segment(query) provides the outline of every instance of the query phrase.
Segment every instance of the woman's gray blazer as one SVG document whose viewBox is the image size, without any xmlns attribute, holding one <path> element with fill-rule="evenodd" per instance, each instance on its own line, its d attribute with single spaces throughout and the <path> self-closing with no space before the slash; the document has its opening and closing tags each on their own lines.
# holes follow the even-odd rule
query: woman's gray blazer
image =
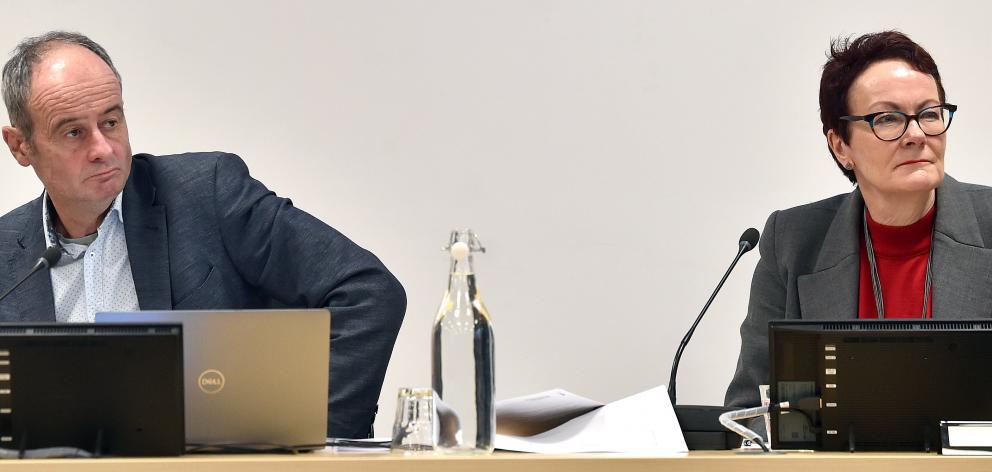
<svg viewBox="0 0 992 472">
<path fill-rule="evenodd" d="M 775 319 L 844 320 L 857 319 L 863 198 L 858 188 L 851 192 L 813 203 L 772 213 L 765 226 L 759 245 L 760 258 L 753 276 L 747 316 L 741 327 L 741 350 L 735 375 L 726 393 L 725 405 L 749 407 L 761 405 L 757 385 L 769 383 L 768 322 Z M 933 319 L 992 318 L 992 188 L 959 182 L 947 175 L 936 193 L 936 218 L 932 267 L 933 273 Z"/>
</svg>

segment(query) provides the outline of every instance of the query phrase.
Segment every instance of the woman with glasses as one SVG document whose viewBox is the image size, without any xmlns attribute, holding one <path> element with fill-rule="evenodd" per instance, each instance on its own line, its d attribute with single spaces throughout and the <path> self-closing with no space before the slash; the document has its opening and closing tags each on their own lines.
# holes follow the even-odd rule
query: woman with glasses
<svg viewBox="0 0 992 472">
<path fill-rule="evenodd" d="M 742 346 L 736 373 L 725 398 L 729 406 L 759 406 L 758 385 L 768 383 L 768 320 L 776 319 L 835 320 L 889 318 L 972 318 L 992 316 L 992 192 L 991 188 L 959 182 L 944 174 L 944 152 L 956 106 L 947 102 L 938 69 L 930 55 L 904 34 L 889 31 L 834 42 L 822 74 L 819 99 L 823 129 L 830 153 L 844 175 L 855 185 L 854 191 L 817 202 L 770 214 L 759 247 L 761 255 L 753 277 L 747 317 L 741 326 Z"/>
</svg>

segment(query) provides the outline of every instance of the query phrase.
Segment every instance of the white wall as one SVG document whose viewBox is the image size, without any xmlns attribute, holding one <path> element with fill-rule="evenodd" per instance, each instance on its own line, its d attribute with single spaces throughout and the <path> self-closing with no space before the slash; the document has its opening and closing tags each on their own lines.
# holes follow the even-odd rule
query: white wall
<svg viewBox="0 0 992 472">
<path fill-rule="evenodd" d="M 929 49 L 942 69 L 949 100 L 961 107 L 948 138 L 947 170 L 961 180 L 990 184 L 992 165 L 985 141 L 992 96 L 986 92 L 992 67 L 987 7 L 981 2 L 720 2 L 493 0 L 282 2 L 243 1 L 87 2 L 2 0 L 0 49 L 9 50 L 23 37 L 58 28 L 82 31 L 108 48 L 123 76 L 133 151 L 162 154 L 195 150 L 227 150 L 243 156 L 258 179 L 379 255 L 407 288 L 410 307 L 386 378 L 377 432 L 388 435 L 397 387 L 429 385 L 429 329 L 446 282 L 447 259 L 440 249 L 452 227 L 472 226 L 490 251 L 476 261 L 482 289 L 497 327 L 497 398 L 505 398 L 558 386 L 600 400 L 609 401 L 666 382 L 674 349 L 733 255 L 742 229 L 762 226 L 769 212 L 850 190 L 828 155 L 818 119 L 817 84 L 830 37 L 889 28 L 900 28 Z M 745 257 L 704 320 L 684 358 L 679 383 L 682 403 L 719 404 L 736 363 L 754 253 Z M 37 196 L 42 189 L 32 172 L 0 158 L 0 213 Z"/>
</svg>

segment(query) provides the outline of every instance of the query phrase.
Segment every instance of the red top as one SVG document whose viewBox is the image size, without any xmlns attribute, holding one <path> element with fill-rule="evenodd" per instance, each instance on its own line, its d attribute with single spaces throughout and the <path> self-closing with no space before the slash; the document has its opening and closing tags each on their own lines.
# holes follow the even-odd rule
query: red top
<svg viewBox="0 0 992 472">
<path fill-rule="evenodd" d="M 883 302 L 886 318 L 920 318 L 922 314 L 922 306 L 925 289 L 925 279 L 932 238 L 936 204 L 926 215 L 918 221 L 908 226 L 888 226 L 876 223 L 867 212 L 869 232 L 872 240 L 883 295 Z M 860 255 L 859 317 L 865 319 L 878 318 L 875 301 L 870 268 L 863 234 L 862 233 Z M 928 318 L 932 316 L 932 290 L 928 303 Z"/>
</svg>

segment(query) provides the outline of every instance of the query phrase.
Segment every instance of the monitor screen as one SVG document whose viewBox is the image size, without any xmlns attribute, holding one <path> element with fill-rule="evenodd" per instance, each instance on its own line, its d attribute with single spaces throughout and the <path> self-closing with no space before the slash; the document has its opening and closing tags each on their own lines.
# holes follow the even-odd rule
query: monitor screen
<svg viewBox="0 0 992 472">
<path fill-rule="evenodd" d="M 95 455 L 142 456 L 180 455 L 184 450 L 183 389 L 182 378 L 182 326 L 177 324 L 118 325 L 1 323 L 0 328 L 0 447 L 19 451 L 58 447 L 78 448 Z"/>
<path fill-rule="evenodd" d="M 820 408 L 812 411 L 793 410 L 772 414 L 772 448 L 835 450 L 934 450 L 940 447 L 939 421 L 944 420 L 992 420 L 992 335 L 992 320 L 959 321 L 909 320 L 821 321 L 773 321 L 769 323 L 770 371 L 770 398 L 773 403 L 788 401 L 795 403 L 804 398 L 821 398 Z"/>
</svg>

